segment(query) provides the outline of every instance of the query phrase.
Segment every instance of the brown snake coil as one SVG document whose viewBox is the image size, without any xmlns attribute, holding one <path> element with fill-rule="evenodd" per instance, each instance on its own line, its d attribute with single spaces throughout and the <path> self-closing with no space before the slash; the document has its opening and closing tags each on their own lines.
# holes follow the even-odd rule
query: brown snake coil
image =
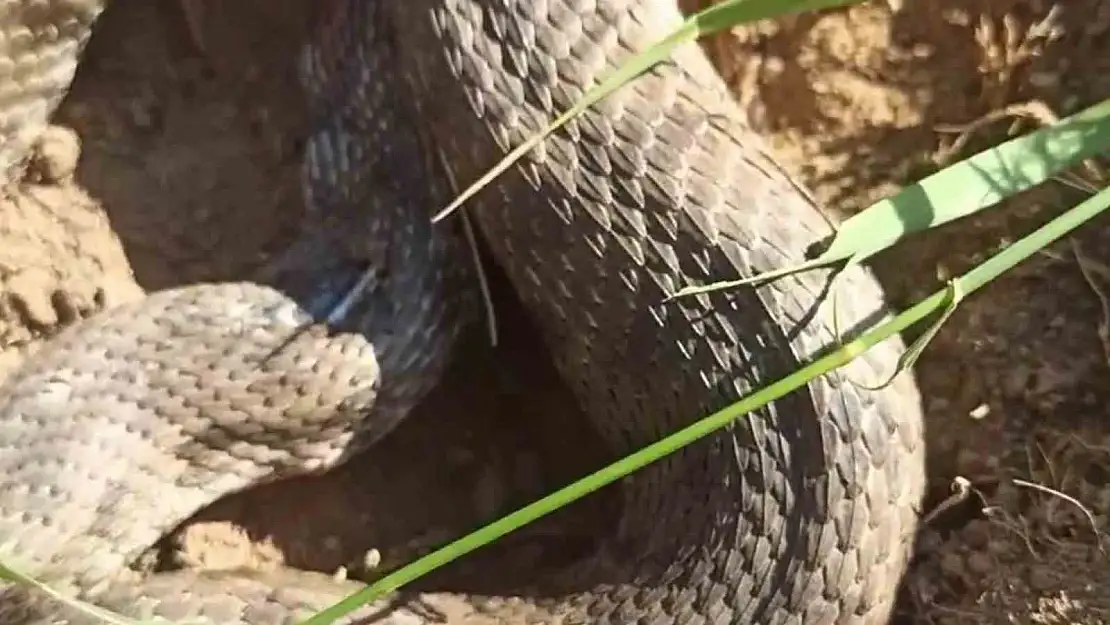
<svg viewBox="0 0 1110 625">
<path fill-rule="evenodd" d="M 0 410 L 0 546 L 15 563 L 61 589 L 131 615 L 237 623 L 287 622 L 334 599 L 346 588 L 310 575 L 288 579 L 172 572 L 139 580 L 126 566 L 164 532 L 221 494 L 293 473 L 326 468 L 382 438 L 434 384 L 459 329 L 472 318 L 474 285 L 451 222 L 432 227 L 428 218 L 452 196 L 450 181 L 469 182 L 579 96 L 599 75 L 669 32 L 682 18 L 672 0 L 341 0 L 330 8 L 305 55 L 302 70 L 318 124 L 306 150 L 304 189 L 316 222 L 300 241 L 253 283 L 189 286 L 104 312 L 64 331 L 4 385 Z M 831 232 L 816 208 L 764 150 L 700 48 L 687 44 L 668 62 L 555 134 L 465 207 L 539 327 L 560 371 L 615 456 L 633 451 L 781 377 L 835 342 L 833 301 L 840 328 L 850 330 L 885 315 L 879 285 L 865 269 L 808 272 L 758 287 L 665 302 L 678 287 L 769 271 L 799 262 L 805 248 Z M 567 570 L 540 571 L 497 600 L 442 594 L 421 597 L 448 623 L 761 624 L 885 623 L 908 558 L 924 483 L 922 413 L 914 382 L 904 375 L 879 392 L 863 391 L 893 371 L 902 345 L 888 342 L 839 370 L 632 476 L 607 491 L 623 505 L 597 550 Z M 0 0 L 0 167 L 18 164 L 66 89 L 102 0 Z M 0 597 L 0 624 L 83 619 L 52 602 L 9 586 Z M 398 625 L 434 621 L 427 612 L 381 605 L 362 610 L 358 617 Z M 324 319 L 352 291 L 361 296 Z"/>
</svg>

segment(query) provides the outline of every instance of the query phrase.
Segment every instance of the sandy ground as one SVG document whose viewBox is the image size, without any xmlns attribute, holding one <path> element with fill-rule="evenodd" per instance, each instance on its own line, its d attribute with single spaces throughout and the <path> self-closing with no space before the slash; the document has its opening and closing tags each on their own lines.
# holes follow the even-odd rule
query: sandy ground
<svg viewBox="0 0 1110 625">
<path fill-rule="evenodd" d="M 194 14 L 207 55 L 200 54 L 174 3 L 117 0 L 94 39 L 75 86 L 32 166 L 34 180 L 0 209 L 0 369 L 8 370 L 63 324 L 146 290 L 241 275 L 288 241 L 302 214 L 295 169 L 305 120 L 291 78 L 291 55 L 312 3 L 295 0 L 242 2 Z M 1110 623 L 1110 585 L 1102 546 L 1110 512 L 1110 429 L 1103 425 L 1107 395 L 1107 290 L 1110 284 L 1110 250 L 1100 243 L 1103 219 L 967 300 L 917 366 L 929 414 L 932 510 L 897 616 L 899 623 Z M 829 207 L 848 214 L 953 158 L 1055 114 L 1062 115 L 1110 95 L 1110 4 L 1094 0 L 938 0 L 858 7 L 725 33 L 705 43 L 763 133 L 770 137 L 786 161 Z M 580 417 L 548 366 L 535 360 L 538 338 L 506 301 L 509 333 L 494 357 L 472 358 L 487 348 L 477 336 L 466 353 L 477 365 L 458 367 L 425 407 L 367 460 L 330 476 L 267 488 L 218 504 L 176 539 L 172 552 L 186 563 L 288 565 L 325 570 L 399 563 L 539 495 L 597 463 Z M 877 264 L 896 301 L 908 304 L 1083 196 L 1075 189 L 1054 183 L 1009 203 L 1008 209 L 910 242 Z M 592 514 L 555 520 L 553 537 L 532 535 L 540 551 L 566 551 Z M 575 462 L 564 463 L 572 439 Z"/>
</svg>

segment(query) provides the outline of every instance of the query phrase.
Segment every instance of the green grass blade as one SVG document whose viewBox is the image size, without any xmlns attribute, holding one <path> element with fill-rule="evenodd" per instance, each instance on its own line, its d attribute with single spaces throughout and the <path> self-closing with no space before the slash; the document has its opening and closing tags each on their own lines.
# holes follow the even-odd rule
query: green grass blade
<svg viewBox="0 0 1110 625">
<path fill-rule="evenodd" d="M 882 200 L 844 222 L 829 246 L 820 256 L 828 261 L 860 256 L 868 257 L 891 246 L 909 234 L 930 229 L 970 215 L 1044 182 L 1068 167 L 1105 151 L 1110 144 L 1110 100 L 1106 100 L 1049 126 L 1010 140 L 976 154 L 962 162 L 927 177 L 892 198 Z"/>
<path fill-rule="evenodd" d="M 890 385 L 900 374 L 914 366 L 927 347 L 935 337 L 963 300 L 965 295 L 962 291 L 961 283 L 956 280 L 950 280 L 945 289 L 946 299 L 944 308 L 939 317 L 910 345 L 906 349 L 897 361 L 895 369 L 886 380 L 875 386 L 871 386 L 855 383 L 858 387 L 873 391 L 878 391 Z"/>
<path fill-rule="evenodd" d="M 1110 144 L 1110 100 L 1106 100 L 1047 127 L 987 149 L 927 177 L 891 197 L 879 201 L 842 223 L 827 248 L 816 258 L 798 265 L 742 279 L 717 282 L 709 285 L 684 287 L 670 297 L 681 297 L 764 282 L 801 271 L 829 265 L 843 260 L 858 263 L 887 248 L 913 233 L 930 229 L 988 208 L 1006 198 L 1044 182 L 1068 167 L 1105 151 Z"/>
<path fill-rule="evenodd" d="M 1009 253 L 1022 259 L 1028 257 L 1096 215 L 1110 205 L 1110 190 L 1104 190 L 1086 202 L 1044 226 L 1041 231 L 1041 237 L 1031 235 L 1016 242 L 997 256 L 1005 260 Z M 970 283 L 977 289 L 983 284 L 973 281 L 985 279 L 977 274 L 979 267 L 962 277 L 950 281 L 946 290 L 949 295 L 947 305 L 940 317 L 902 354 L 895 372 L 887 383 L 899 373 L 913 366 L 929 344 L 966 296 Z"/>
<path fill-rule="evenodd" d="M 950 289 L 955 288 L 966 297 L 1033 254 L 1076 228 L 1110 206 L 1110 191 L 1104 190 L 960 277 L 958 285 L 938 291 L 900 315 L 790 375 L 687 427 L 433 552 L 386 576 L 304 621 L 302 625 L 327 625 L 365 604 L 381 598 L 424 575 L 636 471 L 728 425 L 740 417 L 808 384 L 812 379 L 845 365 L 872 347 L 919 322 L 945 307 L 950 298 Z"/>
<path fill-rule="evenodd" d="M 779 17 L 800 11 L 816 10 L 856 3 L 861 0 L 726 0 L 707 8 L 685 20 L 676 30 L 651 47 L 629 58 L 618 68 L 585 93 L 579 101 L 513 150 L 433 217 L 433 222 L 438 222 L 447 217 L 551 134 L 601 100 L 665 60 L 680 46 L 704 36 L 745 22 Z"/>
<path fill-rule="evenodd" d="M 1110 207 L 1110 188 L 1101 191 L 1055 219 L 1009 246 L 958 278 L 963 294 L 969 295 L 1025 259 L 1050 245 Z"/>
<path fill-rule="evenodd" d="M 47 585 L 5 564 L 0 563 L 0 578 L 30 588 L 91 617 L 111 625 L 150 625 L 154 623 L 163 624 L 167 621 L 156 621 L 150 622 L 134 620 L 99 607 L 64 595 Z"/>
</svg>

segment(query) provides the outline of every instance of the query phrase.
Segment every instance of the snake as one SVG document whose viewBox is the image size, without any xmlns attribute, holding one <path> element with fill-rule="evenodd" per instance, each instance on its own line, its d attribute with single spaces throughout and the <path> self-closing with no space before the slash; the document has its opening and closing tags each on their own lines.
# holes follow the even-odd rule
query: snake
<svg viewBox="0 0 1110 625">
<path fill-rule="evenodd" d="M 693 41 L 550 134 L 446 219 L 432 219 L 437 210 L 626 61 L 673 32 L 686 19 L 674 0 L 340 0 L 328 3 L 297 59 L 313 117 L 300 177 L 309 217 L 296 240 L 257 272 L 236 282 L 186 284 L 106 309 L 61 329 L 4 382 L 0 399 L 0 555 L 56 594 L 7 583 L 0 592 L 0 623 L 96 622 L 59 597 L 74 597 L 127 616 L 218 623 L 291 623 L 363 586 L 308 572 L 138 572 L 135 559 L 178 523 L 221 496 L 292 475 L 327 471 L 382 440 L 436 384 L 462 332 L 482 319 L 481 280 L 466 237 L 469 223 L 541 332 L 548 356 L 614 458 L 634 452 L 783 377 L 892 314 L 884 291 L 872 271 L 858 263 L 791 273 L 766 282 L 673 297 L 683 287 L 747 278 L 797 265 L 836 228 L 757 134 L 703 48 Z M 913 374 L 899 370 L 904 343 L 894 338 L 660 459 L 602 491 L 621 504 L 587 555 L 531 576 L 495 595 L 423 592 L 418 605 L 395 593 L 340 618 L 344 623 L 879 624 L 888 622 L 910 560 L 925 486 L 923 411 Z M 68 89 L 107 0 L 0 0 L 0 169 L 17 172 Z"/>
</svg>

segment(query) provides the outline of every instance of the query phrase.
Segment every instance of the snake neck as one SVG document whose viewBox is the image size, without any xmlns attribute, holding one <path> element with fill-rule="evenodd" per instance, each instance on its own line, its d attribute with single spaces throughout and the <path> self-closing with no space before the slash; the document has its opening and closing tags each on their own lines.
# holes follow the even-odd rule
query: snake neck
<svg viewBox="0 0 1110 625">
<path fill-rule="evenodd" d="M 419 129 L 420 113 L 409 108 L 365 104 L 394 102 L 401 84 L 364 81 L 365 76 L 388 76 L 391 54 L 365 47 L 370 42 L 359 36 L 362 28 L 376 28 L 372 21 L 340 28 L 325 21 L 326 44 L 306 46 L 301 57 L 301 77 L 314 123 L 305 146 L 301 180 L 309 224 L 305 232 L 288 250 L 262 270 L 262 280 L 302 304 L 313 316 L 340 330 L 360 333 L 374 345 L 382 375 L 380 392 L 362 439 L 368 446 L 392 430 L 439 381 L 463 328 L 474 322 L 480 309 L 476 293 L 475 265 L 456 222 L 432 224 L 433 210 L 450 200 L 450 185 L 443 184 L 443 164 L 430 156 Z M 357 76 L 348 71 L 352 63 L 360 67 Z"/>
</svg>

